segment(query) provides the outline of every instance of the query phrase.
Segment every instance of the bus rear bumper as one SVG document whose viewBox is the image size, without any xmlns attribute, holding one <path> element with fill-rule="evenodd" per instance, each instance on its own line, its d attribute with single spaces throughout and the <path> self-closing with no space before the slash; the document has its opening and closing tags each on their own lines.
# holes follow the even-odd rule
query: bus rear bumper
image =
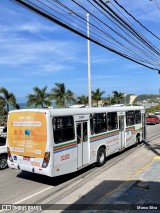
<svg viewBox="0 0 160 213">
<path fill-rule="evenodd" d="M 8 166 L 13 169 L 18 169 L 23 171 L 27 171 L 33 173 L 44 175 L 51 177 L 55 176 L 54 175 L 53 170 L 54 172 L 53 167 L 54 166 L 49 166 L 46 168 L 36 167 L 28 165 L 15 163 L 16 162 L 10 162 L 12 161 L 8 160 Z"/>
</svg>

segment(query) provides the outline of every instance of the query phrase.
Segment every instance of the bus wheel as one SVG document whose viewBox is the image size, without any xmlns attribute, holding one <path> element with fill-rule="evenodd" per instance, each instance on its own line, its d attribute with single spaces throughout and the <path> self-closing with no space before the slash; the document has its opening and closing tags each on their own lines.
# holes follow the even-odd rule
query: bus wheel
<svg viewBox="0 0 160 213">
<path fill-rule="evenodd" d="M 100 167 L 104 165 L 106 161 L 106 154 L 105 149 L 101 147 L 101 149 L 100 147 L 97 153 L 97 165 Z"/>
<path fill-rule="evenodd" d="M 0 170 L 2 170 L 8 167 L 7 160 L 7 156 L 3 155 L 1 156 L 0 157 Z"/>
</svg>

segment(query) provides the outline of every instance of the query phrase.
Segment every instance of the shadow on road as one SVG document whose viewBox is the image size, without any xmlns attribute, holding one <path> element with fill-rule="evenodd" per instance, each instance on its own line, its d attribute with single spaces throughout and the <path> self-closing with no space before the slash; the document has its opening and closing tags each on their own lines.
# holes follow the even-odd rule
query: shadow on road
<svg viewBox="0 0 160 213">
<path fill-rule="evenodd" d="M 148 142 L 144 142 L 144 147 L 148 149 L 146 150 L 148 150 L 152 151 L 155 155 L 160 156 L 160 145 L 158 144 L 152 144 Z"/>
<path fill-rule="evenodd" d="M 55 186 L 59 185 L 66 182 L 79 176 L 83 174 L 86 175 L 84 174 L 90 170 L 94 169 L 94 165 L 90 165 L 78 171 L 68 174 L 63 175 L 56 177 L 50 177 L 42 175 L 32 173 L 23 171 L 16 176 L 19 178 L 25 179 L 37 182 L 48 185 Z"/>
<path fill-rule="evenodd" d="M 102 212 L 113 213 L 113 210 L 120 210 L 120 212 L 126 212 L 128 209 L 130 213 L 131 212 L 137 210 L 141 207 L 146 206 L 146 208 L 150 206 L 160 208 L 160 196 L 158 196 L 160 188 L 160 182 L 148 181 L 141 181 L 137 180 L 129 181 L 128 182 L 108 180 L 109 181 L 104 181 L 85 194 L 82 189 L 80 198 L 75 202 L 71 204 L 49 204 L 43 205 L 43 209 L 50 210 L 61 210 L 65 213 L 70 213 L 76 212 L 76 213 L 84 211 L 85 212 Z M 154 212 L 152 208 L 152 213 Z M 143 208 L 144 212 L 147 212 L 144 210 Z M 126 188 L 126 190 L 123 189 Z M 121 186 L 123 187 L 118 187 Z"/>
</svg>

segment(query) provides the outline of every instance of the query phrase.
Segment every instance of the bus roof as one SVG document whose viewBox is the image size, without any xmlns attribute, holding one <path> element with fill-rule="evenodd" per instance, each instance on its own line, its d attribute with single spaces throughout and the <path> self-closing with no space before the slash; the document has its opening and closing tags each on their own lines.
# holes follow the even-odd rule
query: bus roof
<svg viewBox="0 0 160 213">
<path fill-rule="evenodd" d="M 96 107 L 88 108 L 90 107 L 82 108 L 68 108 L 50 109 L 23 109 L 10 111 L 9 113 L 27 112 L 50 112 L 50 115 L 53 116 L 73 115 L 86 114 L 96 113 L 109 112 L 118 112 L 132 110 L 144 110 L 144 107 L 142 106 L 111 106 L 109 107 Z"/>
</svg>

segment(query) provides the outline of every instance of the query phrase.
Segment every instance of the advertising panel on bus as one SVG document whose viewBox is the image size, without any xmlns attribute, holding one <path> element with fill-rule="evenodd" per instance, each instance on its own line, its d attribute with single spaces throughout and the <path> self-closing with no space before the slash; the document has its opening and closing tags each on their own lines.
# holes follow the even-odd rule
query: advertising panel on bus
<svg viewBox="0 0 160 213">
<path fill-rule="evenodd" d="M 24 156 L 27 158 L 27 156 L 30 157 L 34 157 L 43 158 L 46 149 L 47 135 L 47 129 L 45 113 L 43 112 L 39 112 L 23 111 L 25 112 L 20 111 L 22 112 L 11 113 L 9 114 L 8 125 L 8 145 L 12 154 Z"/>
</svg>

